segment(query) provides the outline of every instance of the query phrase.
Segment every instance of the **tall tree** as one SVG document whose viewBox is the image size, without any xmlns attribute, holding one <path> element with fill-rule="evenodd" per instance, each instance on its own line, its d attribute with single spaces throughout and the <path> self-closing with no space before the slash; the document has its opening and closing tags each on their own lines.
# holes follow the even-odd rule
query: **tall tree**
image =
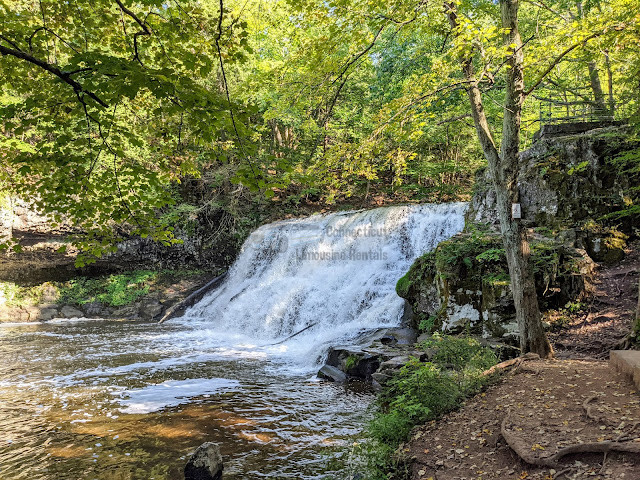
<svg viewBox="0 0 640 480">
<path fill-rule="evenodd" d="M 62 220 L 85 232 L 78 244 L 90 257 L 114 250 L 116 241 L 133 234 L 152 237 L 167 244 L 176 240 L 170 228 L 158 214 L 158 209 L 174 202 L 170 186 L 186 174 L 198 175 L 203 158 L 229 156 L 238 131 L 243 134 L 243 108 L 231 102 L 219 88 L 217 74 L 223 66 L 240 62 L 247 46 L 243 23 L 230 21 L 222 2 L 102 0 L 63 2 L 48 0 L 12 0 L 0 2 L 0 82 L 2 86 L 0 140 L 3 149 L 0 176 L 5 176 L 8 191 L 32 202 L 39 211 L 51 215 L 57 223 Z"/>
<path fill-rule="evenodd" d="M 517 179 L 519 160 L 522 105 L 525 98 L 523 64 L 524 57 L 522 40 L 518 26 L 518 0 L 500 0 L 501 19 L 505 42 L 509 55 L 507 59 L 508 71 L 506 76 L 502 133 L 500 149 L 495 141 L 485 112 L 479 78 L 474 71 L 473 59 L 467 56 L 461 56 L 460 60 L 465 81 L 470 105 L 478 137 L 488 163 L 491 178 L 496 195 L 496 203 L 511 281 L 511 286 L 520 334 L 520 345 L 522 352 L 534 352 L 545 358 L 552 356 L 552 349 L 543 330 L 532 268 L 529 261 L 530 251 L 526 230 L 517 219 L 512 218 L 512 205 L 520 202 Z M 455 4 L 445 3 L 446 11 L 454 34 L 460 29 Z"/>
</svg>

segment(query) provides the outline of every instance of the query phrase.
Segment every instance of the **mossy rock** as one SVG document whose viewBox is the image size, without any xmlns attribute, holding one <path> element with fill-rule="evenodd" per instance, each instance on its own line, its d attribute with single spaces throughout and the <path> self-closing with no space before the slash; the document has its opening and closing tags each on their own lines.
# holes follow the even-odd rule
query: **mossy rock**
<svg viewBox="0 0 640 480">
<path fill-rule="evenodd" d="M 515 310 L 510 289 L 510 280 L 501 236 L 497 233 L 470 226 L 469 230 L 439 244 L 435 250 L 419 258 L 397 285 L 397 293 L 408 301 L 414 313 L 414 327 L 424 331 L 436 331 L 442 329 L 455 332 L 462 330 L 500 338 L 514 333 Z M 575 239 L 575 232 L 548 232 L 556 239 L 537 235 L 531 242 L 531 260 L 542 308 L 555 308 L 580 296 L 587 286 L 591 261 L 570 245 L 567 239 Z"/>
<path fill-rule="evenodd" d="M 584 226 L 584 231 L 586 234 L 586 239 L 585 243 L 587 252 L 591 258 L 598 262 L 602 262 L 608 265 L 614 264 L 620 262 L 625 256 L 626 241 L 629 237 L 621 232 L 613 228 L 606 228 L 592 222 Z"/>
</svg>

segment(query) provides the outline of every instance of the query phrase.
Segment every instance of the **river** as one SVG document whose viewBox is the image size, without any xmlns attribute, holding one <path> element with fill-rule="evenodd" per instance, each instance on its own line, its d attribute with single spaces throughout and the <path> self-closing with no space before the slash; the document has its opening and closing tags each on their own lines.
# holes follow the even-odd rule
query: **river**
<svg viewBox="0 0 640 480">
<path fill-rule="evenodd" d="M 223 338 L 198 323 L 175 321 L 163 325 L 122 321 L 90 320 L 0 326 L 0 432 L 0 479 L 180 479 L 187 454 L 205 440 L 219 442 L 225 461 L 225 478 L 334 478 L 332 472 L 344 469 L 344 453 L 351 441 L 356 441 L 371 394 L 315 380 L 313 371 L 297 371 L 272 349 L 255 347 L 239 336 Z"/>
</svg>

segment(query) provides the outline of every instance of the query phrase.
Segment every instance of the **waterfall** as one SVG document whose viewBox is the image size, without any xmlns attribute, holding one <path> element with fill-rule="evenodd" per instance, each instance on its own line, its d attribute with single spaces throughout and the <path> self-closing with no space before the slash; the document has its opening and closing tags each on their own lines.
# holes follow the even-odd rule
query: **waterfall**
<svg viewBox="0 0 640 480">
<path fill-rule="evenodd" d="M 263 345 L 272 344 L 306 328 L 305 332 L 284 343 L 280 350 L 317 353 L 331 343 L 345 340 L 366 329 L 400 325 L 405 303 L 395 292 L 396 283 L 418 256 L 433 249 L 438 243 L 461 231 L 464 225 L 465 203 L 450 203 L 387 207 L 363 211 L 342 212 L 277 222 L 262 226 L 252 233 L 243 246 L 224 283 L 187 311 L 184 321 L 204 320 L 217 331 L 227 334 L 235 332 Z"/>
</svg>

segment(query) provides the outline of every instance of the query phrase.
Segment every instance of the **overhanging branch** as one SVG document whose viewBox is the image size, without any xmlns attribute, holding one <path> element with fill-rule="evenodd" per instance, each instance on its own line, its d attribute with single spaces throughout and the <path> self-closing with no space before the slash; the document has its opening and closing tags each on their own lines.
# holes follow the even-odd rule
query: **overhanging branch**
<svg viewBox="0 0 640 480">
<path fill-rule="evenodd" d="M 538 78 L 534 83 L 524 94 L 524 96 L 530 95 L 544 80 L 547 75 L 570 53 L 577 48 L 584 45 L 589 41 L 600 36 L 606 32 L 600 31 L 588 36 L 578 43 L 574 44 L 566 49 L 551 62 L 551 63 Z"/>
<path fill-rule="evenodd" d="M 142 29 L 134 34 L 134 57 L 142 66 L 143 64 L 139 56 L 138 45 L 138 36 L 151 36 L 151 31 L 146 21 L 141 19 L 132 11 L 126 7 L 124 5 L 120 0 L 115 0 L 122 12 L 134 20 Z"/>
<path fill-rule="evenodd" d="M 75 93 L 79 95 L 81 93 L 86 95 L 103 107 L 108 107 L 108 104 L 101 99 L 94 93 L 86 89 L 78 82 L 71 77 L 72 73 L 63 71 L 54 65 L 43 60 L 39 59 L 28 53 L 22 50 L 9 48 L 0 45 L 0 54 L 11 56 L 30 63 L 39 67 L 57 77 L 72 87 Z"/>
</svg>

